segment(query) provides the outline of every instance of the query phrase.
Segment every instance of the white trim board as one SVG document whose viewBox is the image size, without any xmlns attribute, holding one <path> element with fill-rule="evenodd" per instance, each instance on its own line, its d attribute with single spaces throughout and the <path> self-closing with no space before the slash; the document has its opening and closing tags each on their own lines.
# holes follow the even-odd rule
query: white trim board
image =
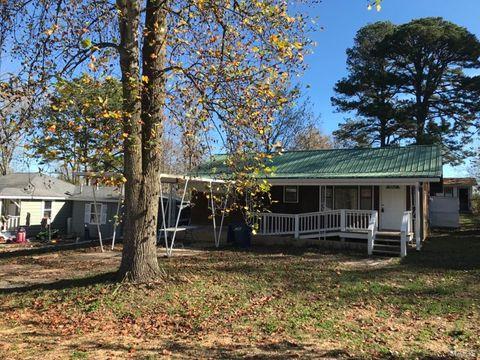
<svg viewBox="0 0 480 360">
<path fill-rule="evenodd" d="M 294 185 L 324 185 L 328 186 L 351 185 L 414 185 L 419 182 L 440 182 L 440 178 L 370 178 L 363 179 L 267 179 L 271 186 Z"/>
<path fill-rule="evenodd" d="M 0 200 L 3 199 L 8 199 L 31 200 L 69 200 L 69 198 L 65 197 L 52 197 L 32 196 L 0 196 Z"/>
</svg>

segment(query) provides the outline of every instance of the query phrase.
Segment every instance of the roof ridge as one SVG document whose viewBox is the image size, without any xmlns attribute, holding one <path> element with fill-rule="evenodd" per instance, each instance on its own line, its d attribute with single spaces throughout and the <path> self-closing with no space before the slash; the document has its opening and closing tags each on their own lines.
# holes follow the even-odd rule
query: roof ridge
<svg viewBox="0 0 480 360">
<path fill-rule="evenodd" d="M 319 149 L 297 150 L 288 150 L 277 153 L 273 153 L 273 155 L 276 155 L 290 153 L 313 152 L 317 152 L 340 151 L 363 150 L 378 150 L 397 149 L 420 148 L 428 147 L 433 148 L 437 148 L 441 147 L 437 144 L 410 144 L 412 145 L 398 146 L 372 147 L 364 147 L 342 148 L 337 148 Z M 219 153 L 211 155 L 211 157 L 226 156 L 229 154 L 227 153 Z"/>
</svg>

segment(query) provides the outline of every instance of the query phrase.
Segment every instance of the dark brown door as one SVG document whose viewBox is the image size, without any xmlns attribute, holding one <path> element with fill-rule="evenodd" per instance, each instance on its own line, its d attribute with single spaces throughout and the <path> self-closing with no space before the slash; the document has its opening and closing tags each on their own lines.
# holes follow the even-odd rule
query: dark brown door
<svg viewBox="0 0 480 360">
<path fill-rule="evenodd" d="M 468 191 L 468 189 L 459 189 L 458 198 L 459 196 L 459 203 L 460 211 L 463 212 L 468 212 L 469 210 Z"/>
</svg>

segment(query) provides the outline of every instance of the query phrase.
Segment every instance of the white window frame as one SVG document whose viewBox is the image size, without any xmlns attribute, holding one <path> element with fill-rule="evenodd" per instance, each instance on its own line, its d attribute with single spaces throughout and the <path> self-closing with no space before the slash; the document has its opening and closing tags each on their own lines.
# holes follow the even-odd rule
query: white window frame
<svg viewBox="0 0 480 360">
<path fill-rule="evenodd" d="M 93 203 L 86 203 L 85 206 L 85 223 L 90 224 L 88 225 L 105 225 L 107 222 L 107 205 L 103 203 L 97 203 L 95 208 L 95 203 L 91 202 Z M 100 218 L 100 222 L 101 223 L 97 224 L 96 220 L 96 216 L 92 216 L 93 213 L 91 211 L 92 208 L 96 209 L 96 208 L 100 207 L 100 212 L 98 215 L 99 220 Z M 88 213 L 88 221 L 86 221 L 86 219 L 87 215 Z M 87 211 L 87 206 L 89 210 Z"/>
<path fill-rule="evenodd" d="M 299 186 L 295 185 L 285 185 L 283 188 L 283 203 L 299 203 Z M 286 201 L 286 189 L 288 188 L 295 188 L 296 190 L 296 201 Z"/>
<path fill-rule="evenodd" d="M 53 202 L 54 204 L 53 200 L 44 200 L 43 202 L 42 200 L 42 210 L 41 215 L 42 213 L 42 219 L 45 215 L 45 203 L 48 201 L 52 204 L 51 205 L 49 212 L 50 210 L 50 219 L 54 218 L 53 217 Z"/>
</svg>

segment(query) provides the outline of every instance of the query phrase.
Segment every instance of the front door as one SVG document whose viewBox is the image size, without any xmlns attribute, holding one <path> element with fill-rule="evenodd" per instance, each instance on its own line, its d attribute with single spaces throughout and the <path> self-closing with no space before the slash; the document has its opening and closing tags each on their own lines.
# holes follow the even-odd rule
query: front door
<svg viewBox="0 0 480 360">
<path fill-rule="evenodd" d="M 462 212 L 468 212 L 469 210 L 469 202 L 468 189 L 463 188 L 459 188 L 458 190 L 459 204 L 461 213 Z"/>
<path fill-rule="evenodd" d="M 403 215 L 406 208 L 406 191 L 404 186 L 394 186 L 390 185 L 388 186 L 382 186 L 380 193 L 380 228 L 383 230 L 391 230 L 400 231 Z"/>
</svg>

